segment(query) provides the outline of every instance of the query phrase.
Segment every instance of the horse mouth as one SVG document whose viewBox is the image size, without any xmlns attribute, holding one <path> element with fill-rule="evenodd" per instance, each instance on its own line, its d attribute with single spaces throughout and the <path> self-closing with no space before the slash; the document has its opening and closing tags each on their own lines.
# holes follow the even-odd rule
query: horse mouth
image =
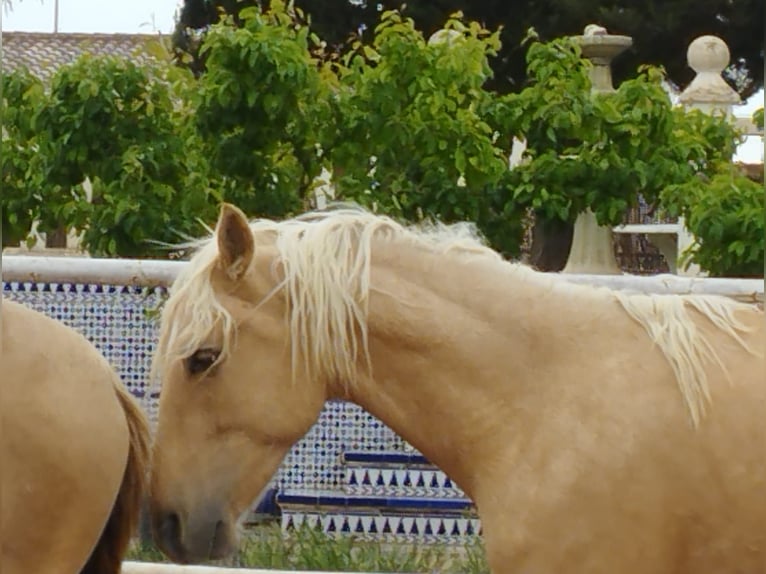
<svg viewBox="0 0 766 574">
<path fill-rule="evenodd" d="M 179 564 L 191 564 L 219 560 L 229 557 L 234 551 L 236 547 L 236 537 L 227 523 L 221 519 L 208 527 L 201 530 L 208 533 L 203 536 L 198 535 L 189 540 L 189 530 L 185 527 L 178 513 L 163 513 L 155 522 L 155 528 L 154 539 L 159 549 L 172 561 Z"/>
</svg>

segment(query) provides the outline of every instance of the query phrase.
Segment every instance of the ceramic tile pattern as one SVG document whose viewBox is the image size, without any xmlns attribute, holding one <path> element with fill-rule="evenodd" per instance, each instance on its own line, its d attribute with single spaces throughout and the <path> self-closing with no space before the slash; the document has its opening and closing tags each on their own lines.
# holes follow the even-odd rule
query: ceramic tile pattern
<svg viewBox="0 0 766 574">
<path fill-rule="evenodd" d="M 325 512 L 307 511 L 295 513 L 282 513 L 282 529 L 289 530 L 306 525 L 315 528 L 319 528 L 330 534 L 352 535 L 359 540 L 370 540 L 400 543 L 439 544 L 464 544 L 473 537 L 480 535 L 481 527 L 478 519 L 469 517 L 439 517 L 421 516 L 352 514 L 347 512 Z"/>
</svg>

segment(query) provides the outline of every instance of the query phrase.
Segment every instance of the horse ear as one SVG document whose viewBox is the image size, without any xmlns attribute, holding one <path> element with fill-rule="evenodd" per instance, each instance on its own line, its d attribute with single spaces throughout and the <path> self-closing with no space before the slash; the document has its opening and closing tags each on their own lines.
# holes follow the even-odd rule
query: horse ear
<svg viewBox="0 0 766 574">
<path fill-rule="evenodd" d="M 216 229 L 216 234 L 220 263 L 227 276 L 233 280 L 240 280 L 247 271 L 253 259 L 255 247 L 253 234 L 248 224 L 247 218 L 242 211 L 235 206 L 224 202 L 221 207 Z"/>
</svg>

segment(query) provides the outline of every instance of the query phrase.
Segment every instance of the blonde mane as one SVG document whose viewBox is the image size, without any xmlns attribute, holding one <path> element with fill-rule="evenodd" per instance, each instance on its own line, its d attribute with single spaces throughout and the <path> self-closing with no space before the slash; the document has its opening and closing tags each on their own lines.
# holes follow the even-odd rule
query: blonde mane
<svg viewBox="0 0 766 574">
<path fill-rule="evenodd" d="M 734 317 L 735 311 L 747 305 L 722 296 L 688 296 L 635 294 L 567 283 L 562 279 L 532 270 L 519 263 L 509 263 L 486 245 L 472 224 L 464 223 L 449 225 L 434 223 L 405 226 L 388 217 L 370 213 L 360 208 L 343 206 L 325 211 L 309 213 L 279 222 L 263 219 L 251 221 L 250 227 L 256 238 L 256 251 L 259 237 L 267 235 L 277 248 L 278 256 L 272 269 L 276 281 L 278 265 L 283 277 L 267 297 L 282 289 L 286 297 L 286 320 L 290 326 L 293 375 L 301 359 L 308 375 L 329 378 L 351 384 L 356 378 L 360 357 L 369 369 L 367 326 L 372 240 L 406 243 L 413 247 L 457 257 L 478 257 L 505 270 L 519 272 L 523 281 L 536 281 L 545 286 L 556 285 L 571 292 L 601 291 L 616 298 L 628 314 L 642 326 L 670 363 L 694 423 L 698 422 L 710 397 L 704 365 L 711 358 L 723 368 L 719 357 L 709 341 L 702 335 L 689 311 L 694 309 L 747 348 L 740 334 L 748 329 Z M 223 335 L 220 361 L 230 353 L 236 333 L 235 321 L 217 298 L 210 278 L 218 262 L 216 237 L 212 234 L 195 243 L 196 252 L 174 283 L 162 313 L 163 319 L 153 372 L 154 377 L 160 375 L 158 363 L 188 356 L 200 348 L 217 328 Z"/>
<path fill-rule="evenodd" d="M 759 355 L 759 350 L 749 347 L 740 334 L 753 330 L 735 317 L 735 312 L 747 305 L 725 296 L 707 295 L 681 296 L 677 295 L 636 294 L 614 291 L 615 296 L 629 315 L 644 328 L 652 340 L 663 353 L 670 364 L 695 426 L 699 424 L 706 411 L 706 405 L 711 401 L 705 366 L 709 360 L 717 364 L 730 382 L 729 373 L 712 344 L 698 329 L 698 325 L 689 314 L 689 308 L 694 309 L 752 354 Z"/>
<path fill-rule="evenodd" d="M 307 373 L 351 382 L 356 379 L 358 358 L 361 351 L 369 367 L 367 348 L 367 311 L 372 243 L 374 239 L 404 242 L 439 253 L 461 253 L 484 257 L 501 262 L 500 255 L 485 245 L 473 224 L 461 223 L 448 226 L 432 222 L 406 227 L 388 217 L 374 214 L 355 206 L 341 206 L 325 211 L 307 213 L 292 219 L 277 222 L 266 219 L 256 219 L 249 224 L 254 236 L 273 236 L 279 256 L 273 267 L 275 280 L 277 265 L 285 276 L 267 297 L 281 289 L 286 290 L 288 319 L 291 333 L 291 348 L 294 374 L 301 356 Z M 152 369 L 153 381 L 161 377 L 161 363 L 191 355 L 219 328 L 222 334 L 220 362 L 230 353 L 236 333 L 234 319 L 217 298 L 211 279 L 218 262 L 216 235 L 212 232 L 208 237 L 183 245 L 195 251 L 189 263 L 179 274 L 170 289 L 170 295 L 163 307 L 160 335 Z"/>
</svg>

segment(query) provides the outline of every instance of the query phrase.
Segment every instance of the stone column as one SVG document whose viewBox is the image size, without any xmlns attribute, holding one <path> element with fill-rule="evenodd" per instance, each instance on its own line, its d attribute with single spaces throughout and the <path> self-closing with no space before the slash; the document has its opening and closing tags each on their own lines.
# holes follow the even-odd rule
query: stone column
<svg viewBox="0 0 766 574">
<path fill-rule="evenodd" d="M 733 105 L 741 103 L 740 95 L 723 80 L 722 73 L 730 63 L 730 52 L 725 42 L 716 36 L 705 35 L 697 38 L 691 42 L 687 50 L 687 60 L 690 67 L 696 72 L 696 76 L 679 97 L 679 103 L 690 109 L 697 109 L 709 114 L 723 114 L 733 122 Z M 679 256 L 694 244 L 695 238 L 686 229 L 683 217 L 678 218 L 678 230 L 677 251 Z M 685 269 L 679 266 L 677 271 L 678 275 L 695 276 L 706 275 L 695 263 Z"/>
<path fill-rule="evenodd" d="M 589 209 L 577 216 L 569 257 L 563 273 L 614 274 L 622 273 L 614 255 L 612 228 L 598 225 L 595 214 Z M 584 35 L 574 38 L 580 44 L 583 56 L 592 62 L 592 66 L 589 74 L 591 80 L 593 93 L 609 93 L 615 91 L 612 82 L 611 61 L 632 45 L 632 40 L 629 36 L 611 35 L 604 28 L 594 25 L 590 25 L 585 28 Z"/>
</svg>

